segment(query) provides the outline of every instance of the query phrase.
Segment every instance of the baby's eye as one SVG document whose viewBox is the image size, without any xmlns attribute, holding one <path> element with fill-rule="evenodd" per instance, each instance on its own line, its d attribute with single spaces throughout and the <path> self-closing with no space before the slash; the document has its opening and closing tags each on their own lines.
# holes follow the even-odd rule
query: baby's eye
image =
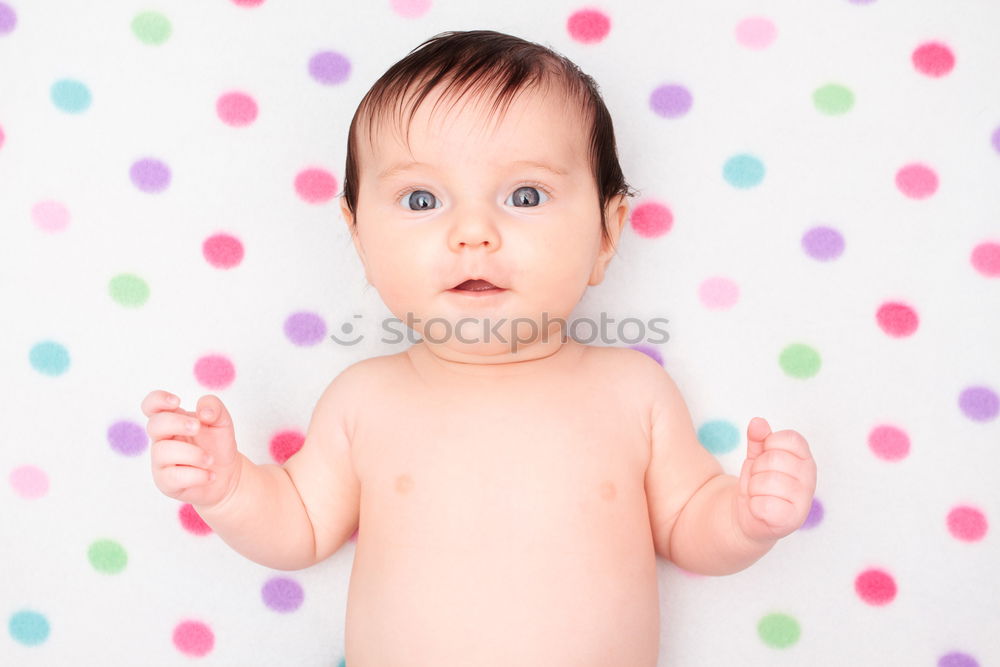
<svg viewBox="0 0 1000 667">
<path fill-rule="evenodd" d="M 517 207 L 536 207 L 542 203 L 539 199 L 539 195 L 545 196 L 547 202 L 548 196 L 541 188 L 527 185 L 518 188 L 512 193 L 513 205 Z"/>
<path fill-rule="evenodd" d="M 436 197 L 427 190 L 420 189 L 410 191 L 403 196 L 404 206 L 411 211 L 422 211 L 437 208 L 432 204 L 437 201 Z"/>
</svg>

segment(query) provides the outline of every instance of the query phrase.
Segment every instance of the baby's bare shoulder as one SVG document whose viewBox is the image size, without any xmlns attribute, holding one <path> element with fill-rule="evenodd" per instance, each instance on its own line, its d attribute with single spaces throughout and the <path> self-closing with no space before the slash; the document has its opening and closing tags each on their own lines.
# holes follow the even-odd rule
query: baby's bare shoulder
<svg viewBox="0 0 1000 667">
<path fill-rule="evenodd" d="M 602 371 L 629 383 L 644 382 L 654 382 L 666 372 L 659 363 L 643 352 L 630 348 L 611 346 L 587 346 L 587 357 Z"/>
</svg>

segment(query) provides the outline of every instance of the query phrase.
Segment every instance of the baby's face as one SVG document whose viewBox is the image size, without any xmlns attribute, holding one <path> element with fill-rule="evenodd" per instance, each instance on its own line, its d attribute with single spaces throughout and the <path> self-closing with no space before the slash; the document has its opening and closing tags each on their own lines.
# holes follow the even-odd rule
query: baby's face
<svg viewBox="0 0 1000 667">
<path fill-rule="evenodd" d="M 412 326 L 428 341 L 461 354 L 496 355 L 511 352 L 510 342 L 515 333 L 522 342 L 541 331 L 544 316 L 567 319 L 589 285 L 599 284 L 612 251 L 602 244 L 598 192 L 588 163 L 586 130 L 579 110 L 562 91 L 525 90 L 514 100 L 501 121 L 498 115 L 488 122 L 485 102 L 468 93 L 449 111 L 450 99 L 442 100 L 432 115 L 431 111 L 440 96 L 440 85 L 426 97 L 414 116 L 410 132 L 410 150 L 402 143 L 403 128 L 376 125 L 373 152 L 365 135 L 359 136 L 360 174 L 356 247 L 364 264 L 368 282 L 376 288 L 389 310 L 403 321 L 419 318 Z M 504 291 L 481 297 L 452 290 L 460 283 L 481 276 Z M 616 238 L 628 210 L 623 198 L 614 198 L 607 209 L 612 236 Z M 529 318 L 535 325 L 510 326 L 514 318 Z M 454 334 L 461 318 L 474 318 L 460 327 L 462 341 Z M 558 335 L 558 325 L 549 325 L 550 339 Z M 350 225 L 350 213 L 342 200 L 344 218 Z M 424 328 L 431 318 L 442 319 Z M 486 342 L 486 327 L 493 330 Z M 495 340 L 498 331 L 505 341 Z"/>
</svg>

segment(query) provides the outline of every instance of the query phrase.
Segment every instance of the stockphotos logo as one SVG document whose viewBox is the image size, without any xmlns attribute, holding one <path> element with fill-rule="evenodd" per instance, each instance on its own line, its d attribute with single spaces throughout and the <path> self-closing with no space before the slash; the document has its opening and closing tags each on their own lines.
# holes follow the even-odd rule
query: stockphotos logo
<svg viewBox="0 0 1000 667">
<path fill-rule="evenodd" d="M 382 344 L 397 344 L 406 341 L 413 344 L 425 339 L 434 344 L 445 343 L 453 338 L 463 344 L 499 342 L 510 345 L 512 350 L 541 336 L 543 342 L 548 340 L 552 324 L 558 324 L 558 334 L 565 341 L 567 336 L 585 345 L 598 341 L 603 345 L 647 343 L 655 345 L 666 343 L 670 335 L 662 326 L 670 320 L 663 318 L 641 319 L 631 317 L 617 320 L 601 312 L 599 321 L 589 318 L 578 318 L 568 324 L 563 318 L 550 318 L 548 313 L 543 313 L 541 324 L 530 318 L 498 319 L 465 317 L 454 323 L 444 318 L 437 317 L 427 320 L 423 328 L 425 334 L 421 337 L 414 328 L 423 321 L 408 312 L 406 322 L 397 318 L 381 319 Z M 340 345 L 353 346 L 365 339 L 358 322 L 364 316 L 356 314 L 352 320 L 341 325 L 339 334 L 331 334 L 330 339 Z M 508 341 L 504 331 L 515 332 Z"/>
</svg>

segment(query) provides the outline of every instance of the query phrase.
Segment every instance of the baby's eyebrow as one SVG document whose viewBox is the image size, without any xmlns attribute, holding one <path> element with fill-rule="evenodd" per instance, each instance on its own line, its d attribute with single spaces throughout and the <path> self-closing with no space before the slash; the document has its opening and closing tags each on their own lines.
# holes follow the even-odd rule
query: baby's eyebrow
<svg viewBox="0 0 1000 667">
<path fill-rule="evenodd" d="M 412 161 L 393 164 L 379 172 L 377 176 L 381 179 L 390 177 L 402 172 L 418 168 L 430 168 L 431 165 L 417 161 Z M 569 173 L 567 169 L 557 165 L 553 165 L 537 160 L 520 160 L 508 164 L 512 167 L 517 166 L 528 166 L 538 168 L 547 171 L 558 176 L 565 176 Z"/>
</svg>

